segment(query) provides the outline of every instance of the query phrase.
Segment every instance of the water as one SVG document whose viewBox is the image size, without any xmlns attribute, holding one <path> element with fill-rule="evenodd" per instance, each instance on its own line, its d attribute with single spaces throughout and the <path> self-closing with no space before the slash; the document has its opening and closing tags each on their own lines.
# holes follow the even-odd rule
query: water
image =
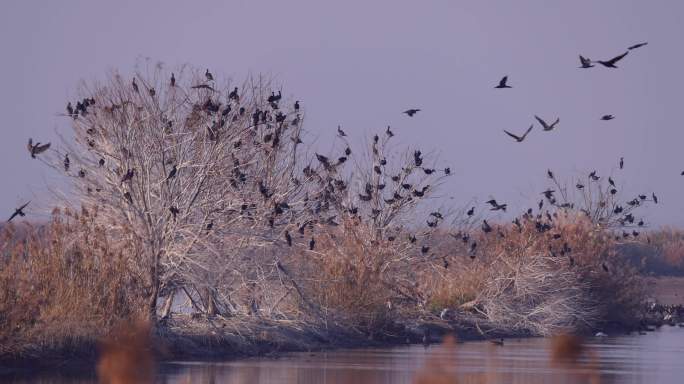
<svg viewBox="0 0 684 384">
<path fill-rule="evenodd" d="M 585 345 L 585 350 L 576 362 L 554 362 L 551 356 L 551 342 L 547 339 L 506 340 L 505 346 L 495 346 L 486 342 L 471 342 L 446 346 L 432 346 L 427 349 L 419 345 L 389 348 L 289 354 L 277 359 L 253 359 L 225 362 L 172 362 L 161 365 L 157 382 L 171 384 L 208 383 L 308 384 L 313 383 L 337 384 L 410 383 L 649 383 L 684 383 L 684 328 L 664 327 L 650 334 L 587 339 Z M 92 377 L 74 377 L 59 379 L 53 376 L 49 378 L 26 378 L 9 382 L 33 384 L 96 383 Z"/>
</svg>

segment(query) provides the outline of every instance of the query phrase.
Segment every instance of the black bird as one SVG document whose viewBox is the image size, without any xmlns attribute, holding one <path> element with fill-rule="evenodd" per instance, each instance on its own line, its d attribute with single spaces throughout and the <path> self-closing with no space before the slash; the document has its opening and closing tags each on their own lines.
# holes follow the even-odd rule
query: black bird
<svg viewBox="0 0 684 384">
<path fill-rule="evenodd" d="M 167 179 L 165 180 L 168 180 L 176 176 L 177 172 L 177 167 L 178 166 L 174 165 L 169 173 Z"/>
<path fill-rule="evenodd" d="M 373 137 L 373 140 L 374 144 L 377 144 L 379 140 L 379 137 L 376 133 Z"/>
<path fill-rule="evenodd" d="M 589 178 L 594 181 L 597 181 L 601 178 L 595 174 L 598 173 L 594 170 L 589 174 Z"/>
<path fill-rule="evenodd" d="M 421 111 L 421 109 L 409 109 L 403 112 L 403 113 L 407 114 L 409 117 L 413 117 L 417 112 Z"/>
<path fill-rule="evenodd" d="M 130 192 L 126 191 L 124 194 L 125 199 L 127 200 L 129 204 L 133 204 L 132 196 L 131 196 Z"/>
<path fill-rule="evenodd" d="M 394 134 L 390 129 L 390 126 L 388 126 L 386 130 L 386 135 L 391 138 L 392 136 L 393 138 Z"/>
<path fill-rule="evenodd" d="M 154 88 L 150 88 L 149 91 L 150 96 L 154 97 L 156 93 L 155 89 Z"/>
<path fill-rule="evenodd" d="M 172 73 L 170 82 L 171 86 L 171 87 L 175 87 L 176 81 L 174 73 Z"/>
<path fill-rule="evenodd" d="M 42 146 L 40 142 L 37 142 L 34 146 L 31 138 L 30 137 L 27 146 L 27 148 L 31 156 L 31 157 L 35 159 L 37 155 L 49 149 L 51 144 L 48 141 L 48 143 L 43 145 Z"/>
<path fill-rule="evenodd" d="M 206 69 L 205 76 L 208 81 L 212 81 L 214 80 L 213 75 L 208 71 L 210 70 Z"/>
<path fill-rule="evenodd" d="M 622 169 L 623 169 L 624 165 L 624 161 L 623 157 L 621 157 L 619 163 L 619 168 Z"/>
<path fill-rule="evenodd" d="M 518 136 L 506 130 L 503 130 L 506 134 L 513 138 L 518 142 L 522 142 L 530 132 L 532 130 L 533 126 L 534 125 L 530 125 L 530 126 L 527 130 L 522 136 Z"/>
<path fill-rule="evenodd" d="M 423 160 L 421 156 L 422 154 L 420 150 L 415 150 L 414 153 L 414 160 L 415 166 L 420 167 L 422 164 Z"/>
<path fill-rule="evenodd" d="M 423 254 L 427 254 L 425 253 L 429 252 L 430 248 L 429 246 L 425 245 L 424 244 L 421 248 L 421 253 Z"/>
<path fill-rule="evenodd" d="M 350 156 L 352 152 L 350 148 L 351 147 L 347 147 L 345 150 L 345 152 L 344 152 L 346 156 Z"/>
<path fill-rule="evenodd" d="M 133 78 L 132 82 L 132 86 L 135 92 L 138 93 L 139 91 L 139 89 L 137 84 L 135 80 L 135 78 Z"/>
<path fill-rule="evenodd" d="M 609 184 L 614 187 L 615 187 L 615 184 L 612 178 L 610 176 L 608 179 Z"/>
<path fill-rule="evenodd" d="M 477 242 L 472 242 L 474 243 L 471 243 L 469 251 L 470 257 L 472 259 L 476 258 L 475 257 L 475 253 L 477 245 Z"/>
<path fill-rule="evenodd" d="M 65 171 L 68 171 L 70 166 L 70 160 L 68 154 L 65 154 L 64 162 L 64 167 Z"/>
<path fill-rule="evenodd" d="M 30 201 L 15 209 L 15 211 L 10 217 L 7 221 L 8 222 L 9 222 L 15 218 L 17 216 L 25 217 L 25 213 L 23 210 L 27 207 L 30 202 Z"/>
<path fill-rule="evenodd" d="M 482 229 L 484 233 L 490 233 L 492 230 L 491 226 L 488 224 L 486 220 L 483 220 Z"/>
<path fill-rule="evenodd" d="M 285 231 L 285 234 L 284 234 L 286 241 L 288 245 L 288 246 L 292 246 L 292 238 L 289 232 L 290 231 Z"/>
<path fill-rule="evenodd" d="M 206 229 L 208 231 L 212 229 L 214 224 L 213 221 L 213 219 L 211 222 L 207 224 Z"/>
<path fill-rule="evenodd" d="M 326 156 L 315 153 L 317 160 L 325 166 L 329 166 L 329 160 Z"/>
<path fill-rule="evenodd" d="M 309 243 L 309 250 L 314 250 L 315 246 L 315 239 L 312 237 Z"/>
<path fill-rule="evenodd" d="M 576 188 L 581 190 L 582 189 L 584 188 L 584 185 L 578 182 L 576 185 Z"/>
<path fill-rule="evenodd" d="M 549 169 L 547 169 L 547 174 L 548 178 L 552 179 L 552 180 L 554 179 L 554 175 L 552 171 Z"/>
<path fill-rule="evenodd" d="M 444 174 L 446 175 L 450 175 L 451 174 L 451 170 L 450 167 L 446 167 L 444 170 Z"/>
<path fill-rule="evenodd" d="M 229 100 L 231 100 L 236 99 L 234 100 L 239 100 L 238 91 L 238 87 L 234 87 L 233 91 L 230 92 L 229 96 Z"/>
<path fill-rule="evenodd" d="M 126 173 L 123 178 L 122 177 L 121 183 L 123 183 L 130 180 L 134 177 L 135 173 L 135 169 L 133 168 L 129 169 L 128 169 Z"/>
<path fill-rule="evenodd" d="M 473 216 L 475 208 L 476 207 L 473 207 L 466 212 L 467 216 Z"/>
<path fill-rule="evenodd" d="M 84 178 L 86 174 L 86 173 L 84 169 L 80 169 L 78 173 L 79 177 Z"/>
<path fill-rule="evenodd" d="M 590 68 L 594 67 L 591 60 L 588 58 L 586 58 L 581 55 L 579 55 L 579 57 L 581 65 L 582 66 L 578 68 Z"/>
<path fill-rule="evenodd" d="M 294 109 L 295 111 L 299 111 L 300 107 L 299 101 L 297 101 L 299 100 L 295 101 L 294 105 Z"/>
<path fill-rule="evenodd" d="M 337 130 L 337 132 L 340 137 L 343 137 L 347 136 L 345 132 L 340 128 L 342 127 L 338 125 Z"/>
<path fill-rule="evenodd" d="M 101 158 L 98 163 L 100 167 L 104 166 L 105 162 L 106 161 L 102 158 Z"/>
<path fill-rule="evenodd" d="M 382 172 L 380 166 L 376 165 L 373 168 L 376 174 L 377 173 L 378 175 L 382 174 Z"/>
<path fill-rule="evenodd" d="M 553 194 L 555 191 L 551 189 L 548 189 L 542 192 L 542 194 L 549 200 L 553 198 Z"/>
<path fill-rule="evenodd" d="M 169 209 L 173 216 L 175 222 L 177 216 L 179 212 L 179 209 L 177 207 L 173 206 L 172 205 Z"/>
<path fill-rule="evenodd" d="M 551 124 L 550 125 L 544 121 L 544 120 L 539 117 L 535 115 L 535 119 L 542 125 L 544 131 L 549 131 L 553 130 L 555 126 L 559 123 L 559 118 L 558 118 Z"/>
<path fill-rule="evenodd" d="M 654 203 L 657 204 L 658 204 L 658 199 L 656 195 L 654 194 L 656 193 L 652 193 L 652 198 Z"/>
<path fill-rule="evenodd" d="M 74 113 L 74 109 L 71 103 L 72 102 L 68 102 L 66 109 L 67 111 L 69 116 L 73 115 Z"/>
<path fill-rule="evenodd" d="M 604 115 L 600 118 L 602 119 L 600 120 L 607 121 L 611 120 L 615 118 L 612 114 L 606 114 L 608 115 Z"/>
<path fill-rule="evenodd" d="M 647 42 L 642 42 L 644 43 L 639 43 L 628 47 L 628 50 L 633 50 L 644 46 L 648 44 Z"/>
<path fill-rule="evenodd" d="M 511 86 L 507 85 L 508 76 L 504 76 L 500 81 L 496 87 L 493 87 L 497 89 L 512 88 Z"/>
<path fill-rule="evenodd" d="M 626 50 L 626 52 L 609 60 L 605 61 L 600 61 L 602 60 L 596 61 L 606 67 L 611 68 L 618 68 L 618 67 L 614 65 L 623 58 L 630 52 Z"/>
</svg>

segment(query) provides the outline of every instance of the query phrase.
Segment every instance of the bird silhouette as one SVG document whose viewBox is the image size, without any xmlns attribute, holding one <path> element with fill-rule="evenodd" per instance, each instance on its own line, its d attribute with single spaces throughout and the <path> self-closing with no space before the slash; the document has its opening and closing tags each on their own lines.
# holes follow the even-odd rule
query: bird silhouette
<svg viewBox="0 0 684 384">
<path fill-rule="evenodd" d="M 607 121 L 611 120 L 615 118 L 613 115 L 609 114 L 605 115 L 604 114 L 601 118 L 601 120 Z"/>
<path fill-rule="evenodd" d="M 213 76 L 208 69 L 206 69 L 205 76 L 208 81 L 212 81 L 214 80 Z"/>
<path fill-rule="evenodd" d="M 180 212 L 178 208 L 174 206 L 171 206 L 169 209 L 173 217 L 174 221 L 175 221 L 179 212 Z"/>
<path fill-rule="evenodd" d="M 518 142 L 522 142 L 530 132 L 532 130 L 533 126 L 534 125 L 530 125 L 530 126 L 527 130 L 522 136 L 518 136 L 506 130 L 503 130 L 506 134 L 514 139 Z"/>
<path fill-rule="evenodd" d="M 15 209 L 15 211 L 10 217 L 7 221 L 8 223 L 13 220 L 16 216 L 24 217 L 25 216 L 25 212 L 23 210 L 29 205 L 30 201 L 29 201 L 18 208 Z"/>
<path fill-rule="evenodd" d="M 629 47 L 628 46 L 628 50 L 633 50 L 647 45 L 649 43 L 647 42 L 641 42 L 643 43 L 638 43 Z"/>
<path fill-rule="evenodd" d="M 130 192 L 126 191 L 125 193 L 124 191 L 124 198 L 127 200 L 129 204 L 133 204 L 132 196 L 131 196 Z"/>
<path fill-rule="evenodd" d="M 326 156 L 315 153 L 315 155 L 318 161 L 325 166 L 329 166 L 329 160 Z"/>
<path fill-rule="evenodd" d="M 100 167 L 104 166 L 105 162 L 106 161 L 102 158 L 101 158 L 98 163 Z"/>
<path fill-rule="evenodd" d="M 606 67 L 611 68 L 618 68 L 615 64 L 623 58 L 630 52 L 626 50 L 626 52 L 609 60 L 605 61 L 600 61 L 602 60 L 596 61 Z"/>
<path fill-rule="evenodd" d="M 654 194 L 656 193 L 652 193 L 652 198 L 654 203 L 657 204 L 658 204 L 658 199 L 656 195 Z"/>
<path fill-rule="evenodd" d="M 173 72 L 171 76 L 170 83 L 171 87 L 175 87 L 176 81 L 174 73 Z"/>
<path fill-rule="evenodd" d="M 555 126 L 559 123 L 559 118 L 558 118 L 551 124 L 550 125 L 544 121 L 544 120 L 539 117 L 535 115 L 535 119 L 540 123 L 543 128 L 544 131 L 549 131 L 553 130 Z"/>
<path fill-rule="evenodd" d="M 591 60 L 588 58 L 586 58 L 581 55 L 579 55 L 579 57 L 581 65 L 582 66 L 578 68 L 590 68 L 594 67 Z"/>
<path fill-rule="evenodd" d="M 507 85 L 508 76 L 504 76 L 499 82 L 497 86 L 493 87 L 497 89 L 512 88 L 511 86 Z"/>
<path fill-rule="evenodd" d="M 299 111 L 300 107 L 299 101 L 297 101 L 299 100 L 295 101 L 294 105 L 294 109 L 295 111 Z"/>
<path fill-rule="evenodd" d="M 451 170 L 450 167 L 446 167 L 444 170 L 444 174 L 446 175 L 450 175 L 451 174 Z"/>
<path fill-rule="evenodd" d="M 239 100 L 238 89 L 238 87 L 234 87 L 233 92 L 232 90 L 229 94 L 229 100 Z"/>
<path fill-rule="evenodd" d="M 490 226 L 486 220 L 483 220 L 482 229 L 484 233 L 490 233 L 492 230 L 491 226 Z"/>
<path fill-rule="evenodd" d="M 409 109 L 403 112 L 403 113 L 407 114 L 409 117 L 413 117 L 417 112 L 421 111 L 421 109 Z"/>
<path fill-rule="evenodd" d="M 48 141 L 48 143 L 43 145 L 42 146 L 40 142 L 37 142 L 34 146 L 32 139 L 33 138 L 29 138 L 27 146 L 27 148 L 31 156 L 31 157 L 35 159 L 37 155 L 44 152 L 49 149 L 51 144 Z"/>
<path fill-rule="evenodd" d="M 470 257 L 472 259 L 476 258 L 475 257 L 475 253 L 477 246 L 477 241 L 476 243 L 475 241 L 471 243 L 469 251 Z"/>
<path fill-rule="evenodd" d="M 74 109 L 71 103 L 72 102 L 68 102 L 67 106 L 66 107 L 67 112 L 69 116 L 75 115 L 74 114 Z"/>
<path fill-rule="evenodd" d="M 314 250 L 315 246 L 315 240 L 313 236 L 310 240 L 309 245 L 309 250 Z"/>
<path fill-rule="evenodd" d="M 614 187 L 615 187 L 615 185 L 614 181 L 610 176 L 608 179 L 609 184 Z"/>
<path fill-rule="evenodd" d="M 547 169 L 547 174 L 548 178 L 549 178 L 553 180 L 554 179 L 554 175 L 552 171 L 549 169 Z"/>
<path fill-rule="evenodd" d="M 624 165 L 624 159 L 625 158 L 621 157 L 619 163 L 619 168 L 622 169 L 623 169 Z"/>
<path fill-rule="evenodd" d="M 594 181 L 597 181 L 601 178 L 595 173 L 598 173 L 594 170 L 589 174 L 589 178 Z"/>
<path fill-rule="evenodd" d="M 63 162 L 65 171 L 68 171 L 70 166 L 70 160 L 68 154 L 65 154 L 65 157 Z"/>
<path fill-rule="evenodd" d="M 473 216 L 475 209 L 475 207 L 473 207 L 466 212 L 467 216 Z"/>
<path fill-rule="evenodd" d="M 167 179 L 165 180 L 168 180 L 175 177 L 177 173 L 177 169 L 178 170 L 176 165 L 174 165 L 169 173 Z"/>
<path fill-rule="evenodd" d="M 292 238 L 289 232 L 290 231 L 285 231 L 285 233 L 284 235 L 288 246 L 292 247 Z"/>
<path fill-rule="evenodd" d="M 343 137 L 347 136 L 345 132 L 340 128 L 342 127 L 338 125 L 337 130 L 338 136 Z"/>
<path fill-rule="evenodd" d="M 135 92 L 138 93 L 139 93 L 139 88 L 135 80 L 135 78 L 133 78 L 132 82 L 132 86 Z"/>
<path fill-rule="evenodd" d="M 135 169 L 133 168 L 129 169 L 128 169 L 126 173 L 123 178 L 122 177 L 121 183 L 123 183 L 130 180 L 134 177 L 135 173 Z"/>
<path fill-rule="evenodd" d="M 394 134 L 390 129 L 390 126 L 387 126 L 386 133 L 387 136 L 391 138 L 392 136 L 393 138 Z"/>
<path fill-rule="evenodd" d="M 150 96 L 153 97 L 156 95 L 156 92 L 154 88 L 150 88 L 149 91 Z"/>
</svg>

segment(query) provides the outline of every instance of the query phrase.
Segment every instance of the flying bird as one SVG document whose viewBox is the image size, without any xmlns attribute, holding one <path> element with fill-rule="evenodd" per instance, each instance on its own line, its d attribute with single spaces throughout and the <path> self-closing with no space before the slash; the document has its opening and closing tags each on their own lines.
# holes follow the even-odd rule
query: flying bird
<svg viewBox="0 0 684 384">
<path fill-rule="evenodd" d="M 600 61 L 602 60 L 596 61 L 606 67 L 611 68 L 618 68 L 615 64 L 623 58 L 630 52 L 626 50 L 626 52 L 609 60 L 605 61 Z"/>
<path fill-rule="evenodd" d="M 612 114 L 606 114 L 608 115 L 603 115 L 601 118 L 601 120 L 607 121 L 611 120 L 615 118 Z"/>
<path fill-rule="evenodd" d="M 43 145 L 42 146 L 40 142 L 38 142 L 34 145 L 31 138 L 30 137 L 27 146 L 27 148 L 31 156 L 31 157 L 35 159 L 37 155 L 49 149 L 51 144 L 48 141 L 48 143 Z"/>
<path fill-rule="evenodd" d="M 504 76 L 499 82 L 497 86 L 493 87 L 497 89 L 512 88 L 511 86 L 507 85 L 508 76 Z"/>
<path fill-rule="evenodd" d="M 403 112 L 403 113 L 407 114 L 409 117 L 413 117 L 417 112 L 421 111 L 421 109 L 409 109 Z"/>
<path fill-rule="evenodd" d="M 535 115 L 535 119 L 542 125 L 544 131 L 549 131 L 553 130 L 555 126 L 559 123 L 559 118 L 558 118 L 551 124 L 550 125 L 544 121 L 544 120 L 539 117 Z"/>
<path fill-rule="evenodd" d="M 581 65 L 582 66 L 578 68 L 590 68 L 594 67 L 591 60 L 588 58 L 586 58 L 581 55 L 579 55 L 579 57 Z"/>
<path fill-rule="evenodd" d="M 23 210 L 27 207 L 30 202 L 30 201 L 15 209 L 15 211 L 10 217 L 7 221 L 8 222 L 9 222 L 15 218 L 17 216 L 25 217 L 25 213 Z"/>
<path fill-rule="evenodd" d="M 530 126 L 527 130 L 522 136 L 518 136 L 506 130 L 503 130 L 505 133 L 514 139 L 518 142 L 522 142 L 530 132 L 532 130 L 533 126 L 534 125 L 530 125 Z"/>
<path fill-rule="evenodd" d="M 644 42 L 642 43 L 638 43 L 629 47 L 628 46 L 628 50 L 633 50 L 644 46 L 648 44 L 648 42 Z"/>
</svg>

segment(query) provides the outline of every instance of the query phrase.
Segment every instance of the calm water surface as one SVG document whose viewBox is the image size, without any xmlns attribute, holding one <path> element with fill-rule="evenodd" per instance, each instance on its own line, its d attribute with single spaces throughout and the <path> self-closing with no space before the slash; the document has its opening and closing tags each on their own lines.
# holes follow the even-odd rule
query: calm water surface
<svg viewBox="0 0 684 384">
<path fill-rule="evenodd" d="M 277 359 L 254 359 L 219 363 L 187 362 L 173 362 L 162 365 L 157 382 L 172 384 L 211 383 L 307 384 L 312 383 L 340 384 L 403 383 L 684 383 L 684 328 L 664 327 L 646 335 L 638 335 L 587 339 L 585 352 L 576 363 L 558 363 L 551 360 L 550 340 L 544 339 L 507 340 L 504 346 L 495 346 L 485 342 L 474 342 L 445 346 L 410 346 L 381 349 L 349 350 L 326 352 L 289 354 Z M 53 378 L 24 378 L 9 382 L 34 384 L 45 383 L 96 383 L 91 377 L 60 379 Z"/>
</svg>

